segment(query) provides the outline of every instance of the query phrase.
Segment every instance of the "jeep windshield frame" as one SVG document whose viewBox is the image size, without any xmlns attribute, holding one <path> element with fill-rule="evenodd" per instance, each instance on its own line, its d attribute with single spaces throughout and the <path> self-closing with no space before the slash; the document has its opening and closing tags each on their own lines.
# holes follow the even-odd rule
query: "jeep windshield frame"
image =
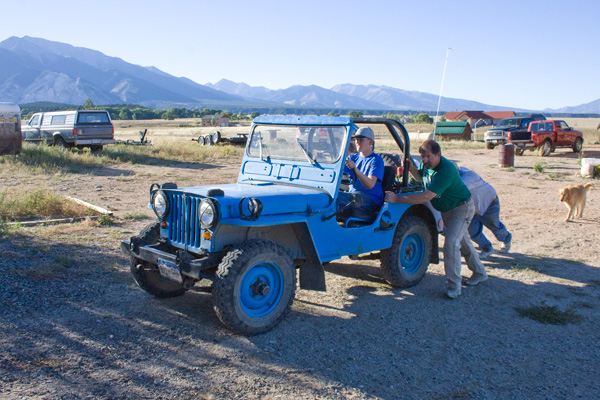
<svg viewBox="0 0 600 400">
<path fill-rule="evenodd" d="M 265 160 L 308 161 L 311 165 L 318 164 L 336 164 L 342 156 L 345 148 L 345 141 L 348 134 L 347 127 L 342 125 L 320 125 L 256 124 L 252 130 L 246 150 L 248 156 Z"/>
</svg>

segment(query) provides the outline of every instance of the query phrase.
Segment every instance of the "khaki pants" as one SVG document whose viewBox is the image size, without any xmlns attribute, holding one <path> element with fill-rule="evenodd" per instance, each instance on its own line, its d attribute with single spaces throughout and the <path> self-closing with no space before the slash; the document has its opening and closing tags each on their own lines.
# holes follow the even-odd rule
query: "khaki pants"
<svg viewBox="0 0 600 400">
<path fill-rule="evenodd" d="M 449 290 L 456 290 L 460 291 L 462 278 L 461 273 L 461 254 L 465 258 L 468 268 L 476 274 L 486 275 L 486 272 L 477 252 L 474 247 L 469 235 L 468 230 L 469 225 L 474 214 L 475 208 L 473 201 L 471 199 L 461 205 L 456 207 L 448 212 L 442 213 L 442 218 L 445 225 L 445 238 L 443 250 L 444 266 Z"/>
</svg>

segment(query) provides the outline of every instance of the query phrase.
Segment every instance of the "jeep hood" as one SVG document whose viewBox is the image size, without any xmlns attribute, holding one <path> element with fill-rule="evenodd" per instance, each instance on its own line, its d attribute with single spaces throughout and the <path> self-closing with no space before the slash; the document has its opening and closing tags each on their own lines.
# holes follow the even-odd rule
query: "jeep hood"
<svg viewBox="0 0 600 400">
<path fill-rule="evenodd" d="M 261 215 L 270 215 L 296 213 L 309 213 L 329 207 L 332 201 L 328 194 L 318 189 L 301 187 L 268 182 L 251 184 L 231 184 L 196 187 L 186 187 L 182 192 L 215 199 L 219 204 L 221 219 L 240 218 L 240 201 L 244 198 L 254 198 L 260 200 L 263 207 Z M 223 195 L 215 195 L 215 189 L 222 189 Z M 247 209 L 243 209 L 246 214 Z"/>
</svg>

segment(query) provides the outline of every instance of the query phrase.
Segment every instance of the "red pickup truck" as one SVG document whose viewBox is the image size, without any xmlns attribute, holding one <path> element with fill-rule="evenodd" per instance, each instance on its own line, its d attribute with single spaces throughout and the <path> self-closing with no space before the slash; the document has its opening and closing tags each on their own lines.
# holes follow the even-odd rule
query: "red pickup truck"
<svg viewBox="0 0 600 400">
<path fill-rule="evenodd" d="M 533 151 L 539 148 L 542 156 L 547 156 L 554 151 L 556 147 L 570 147 L 573 151 L 577 153 L 581 152 L 583 143 L 583 136 L 582 132 L 572 129 L 564 120 L 541 120 L 537 121 L 532 121 L 529 125 L 528 131 L 513 134 L 509 133 L 508 142 L 515 144 L 515 155 L 522 155 L 526 149 Z"/>
</svg>

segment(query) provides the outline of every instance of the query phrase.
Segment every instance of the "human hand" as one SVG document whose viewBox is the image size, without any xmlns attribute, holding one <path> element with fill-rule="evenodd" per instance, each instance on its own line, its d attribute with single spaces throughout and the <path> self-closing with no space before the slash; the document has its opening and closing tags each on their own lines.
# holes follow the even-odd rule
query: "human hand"
<svg viewBox="0 0 600 400">
<path fill-rule="evenodd" d="M 389 202 L 390 203 L 395 203 L 397 198 L 396 194 L 390 191 L 386 191 L 385 194 L 385 201 Z"/>
<path fill-rule="evenodd" d="M 353 163 L 355 162 L 351 160 L 347 160 L 346 159 L 345 164 L 350 170 L 354 170 L 356 167 L 355 163 Z"/>
</svg>

